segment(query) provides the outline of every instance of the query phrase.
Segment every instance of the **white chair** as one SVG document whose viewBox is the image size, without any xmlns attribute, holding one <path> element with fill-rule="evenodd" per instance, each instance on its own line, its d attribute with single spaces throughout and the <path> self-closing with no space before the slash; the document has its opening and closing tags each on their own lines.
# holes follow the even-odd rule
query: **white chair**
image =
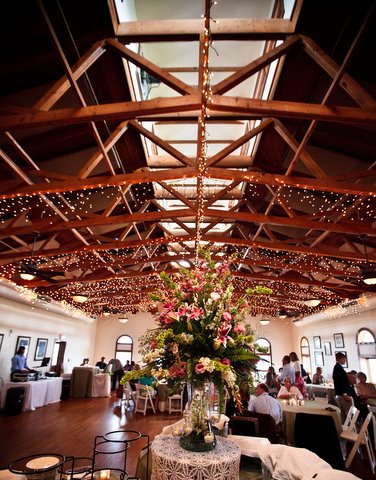
<svg viewBox="0 0 376 480">
<path fill-rule="evenodd" d="M 153 398 L 150 392 L 150 389 L 148 388 L 144 385 L 140 384 L 136 384 L 136 394 L 137 392 L 136 401 L 135 412 L 139 412 L 144 414 L 145 415 L 148 408 L 152 409 L 153 413 L 155 413 L 155 409 L 154 405 Z"/>
<path fill-rule="evenodd" d="M 349 410 L 344 423 L 342 426 L 342 430 L 345 431 L 352 431 L 357 433 L 357 428 L 356 423 L 360 412 L 356 407 L 352 406 L 351 406 Z"/>
<path fill-rule="evenodd" d="M 123 396 L 121 400 L 121 406 L 123 403 L 127 409 L 130 405 L 130 401 L 131 402 L 133 403 L 133 407 L 135 408 L 137 399 L 137 392 L 133 390 L 132 389 L 128 381 L 123 384 Z"/>
<path fill-rule="evenodd" d="M 369 437 L 368 428 L 369 424 L 372 419 L 373 414 L 369 413 L 364 421 L 359 433 L 349 430 L 341 432 L 340 437 L 345 440 L 354 444 L 347 458 L 344 466 L 348 469 L 351 464 L 357 451 L 363 444 L 366 448 L 371 468 L 373 473 L 375 473 L 376 464 L 375 457 L 372 445 Z"/>
<path fill-rule="evenodd" d="M 183 411 L 183 388 L 180 393 L 172 395 L 168 397 L 168 413 L 170 414 L 173 412 L 177 412 L 182 413 Z"/>
<path fill-rule="evenodd" d="M 372 418 L 373 432 L 374 437 L 374 441 L 373 445 L 376 450 L 376 406 L 371 405 L 367 405 L 368 411 L 373 414 Z"/>
</svg>

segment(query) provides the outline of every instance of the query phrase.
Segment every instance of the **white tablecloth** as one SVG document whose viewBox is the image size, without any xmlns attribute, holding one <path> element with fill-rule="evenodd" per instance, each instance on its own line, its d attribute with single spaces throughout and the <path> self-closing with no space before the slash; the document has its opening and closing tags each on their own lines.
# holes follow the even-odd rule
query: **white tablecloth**
<svg viewBox="0 0 376 480">
<path fill-rule="evenodd" d="M 62 383 L 63 379 L 60 377 L 52 378 L 29 382 L 8 382 L 4 384 L 1 397 L 1 408 L 4 408 L 8 389 L 21 387 L 25 388 L 25 396 L 23 408 L 23 411 L 32 411 L 39 407 L 60 401 L 62 389 Z"/>
<path fill-rule="evenodd" d="M 110 376 L 107 372 L 102 374 L 98 374 L 93 376 L 92 378 L 91 397 L 110 397 L 111 395 L 111 387 Z"/>
<path fill-rule="evenodd" d="M 238 480 L 239 476 L 241 450 L 234 442 L 222 437 L 217 437 L 217 444 L 215 449 L 209 452 L 190 452 L 180 447 L 179 443 L 179 439 L 170 435 L 159 435 L 153 440 L 151 448 L 152 456 L 152 471 L 151 480 L 184 480 L 188 479 L 203 480 L 207 479 L 214 480 Z"/>
</svg>

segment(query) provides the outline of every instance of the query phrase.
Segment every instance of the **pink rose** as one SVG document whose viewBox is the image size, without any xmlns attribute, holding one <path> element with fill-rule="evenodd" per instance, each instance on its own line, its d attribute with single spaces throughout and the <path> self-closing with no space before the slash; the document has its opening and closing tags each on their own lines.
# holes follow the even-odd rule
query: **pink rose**
<svg viewBox="0 0 376 480">
<path fill-rule="evenodd" d="M 224 312 L 223 315 L 224 320 L 228 322 L 231 322 L 232 318 L 232 317 L 231 313 L 227 312 Z"/>
<path fill-rule="evenodd" d="M 199 364 L 196 364 L 195 368 L 195 372 L 198 374 L 203 374 L 205 371 L 205 366 L 201 363 L 197 363 Z"/>
<path fill-rule="evenodd" d="M 230 366 L 231 362 L 228 358 L 224 358 L 222 359 L 221 359 L 220 363 L 224 364 L 222 365 L 226 365 Z"/>
</svg>

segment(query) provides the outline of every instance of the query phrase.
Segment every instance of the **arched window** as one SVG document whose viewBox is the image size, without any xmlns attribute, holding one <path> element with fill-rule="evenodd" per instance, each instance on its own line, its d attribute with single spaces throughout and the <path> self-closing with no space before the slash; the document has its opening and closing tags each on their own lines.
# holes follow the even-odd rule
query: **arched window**
<svg viewBox="0 0 376 480">
<path fill-rule="evenodd" d="M 133 346 L 133 341 L 131 337 L 127 335 L 123 335 L 118 338 L 116 343 L 115 358 L 119 359 L 123 366 L 124 365 L 125 365 L 128 359 L 131 363 L 132 358 Z"/>
<path fill-rule="evenodd" d="M 308 373 L 312 376 L 314 372 L 312 372 L 311 360 L 309 342 L 307 338 L 306 337 L 302 337 L 300 343 L 300 361 L 307 373 L 308 375 Z"/>
<path fill-rule="evenodd" d="M 263 348 L 266 351 L 259 354 L 261 360 L 257 363 L 258 373 L 257 377 L 259 381 L 264 381 L 269 367 L 272 365 L 272 354 L 271 345 L 269 341 L 264 338 L 258 338 L 256 341 L 257 345 Z"/>
<path fill-rule="evenodd" d="M 358 350 L 360 367 L 360 371 L 364 372 L 367 376 L 367 381 L 372 383 L 376 383 L 376 341 L 375 336 L 371 330 L 363 328 L 357 332 L 356 341 L 358 345 Z"/>
</svg>

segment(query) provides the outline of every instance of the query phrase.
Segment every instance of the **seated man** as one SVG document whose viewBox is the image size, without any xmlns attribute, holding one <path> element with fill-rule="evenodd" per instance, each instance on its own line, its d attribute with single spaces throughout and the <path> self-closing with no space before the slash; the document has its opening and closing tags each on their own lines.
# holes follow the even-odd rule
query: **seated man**
<svg viewBox="0 0 376 480">
<path fill-rule="evenodd" d="M 248 410 L 252 412 L 261 413 L 267 414 L 273 417 L 274 420 L 277 425 L 282 421 L 282 409 L 280 403 L 274 398 L 268 394 L 269 390 L 268 386 L 264 383 L 261 383 L 256 386 L 256 393 L 257 397 L 250 400 L 248 406 Z"/>
<path fill-rule="evenodd" d="M 284 384 L 280 389 L 276 398 L 287 399 L 295 398 L 299 400 L 303 400 L 303 396 L 299 389 L 296 386 L 292 385 L 290 378 L 286 377 L 288 378 L 285 378 Z"/>
</svg>

